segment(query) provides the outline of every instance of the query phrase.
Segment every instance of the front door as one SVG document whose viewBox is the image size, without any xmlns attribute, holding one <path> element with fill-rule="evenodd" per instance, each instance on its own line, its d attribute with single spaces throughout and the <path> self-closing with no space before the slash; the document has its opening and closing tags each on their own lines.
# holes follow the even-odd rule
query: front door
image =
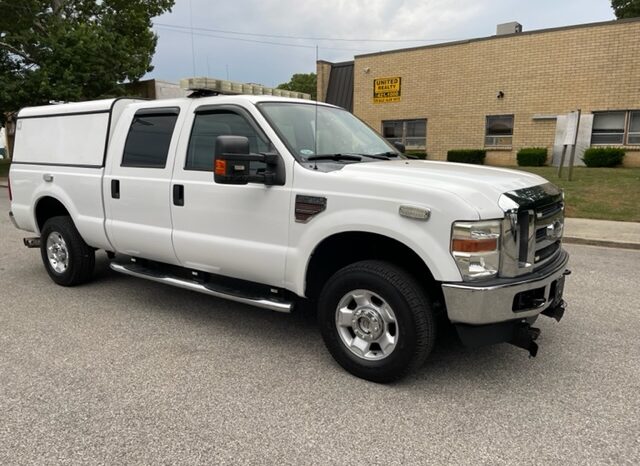
<svg viewBox="0 0 640 466">
<path fill-rule="evenodd" d="M 256 183 L 241 185 L 215 184 L 213 174 L 215 141 L 218 136 L 225 135 L 245 136 L 249 139 L 251 153 L 273 151 L 272 145 L 248 109 L 233 105 L 209 105 L 197 107 L 197 102 L 185 125 L 190 126 L 190 137 L 180 141 L 173 175 L 172 190 L 183 194 L 180 201 L 172 203 L 171 210 L 173 221 L 173 244 L 177 257 L 183 266 L 208 272 L 276 286 L 283 286 L 288 233 L 291 186 L 291 165 L 287 166 L 287 179 L 284 186 L 268 186 Z M 251 162 L 251 170 L 255 172 L 265 168 L 258 162 Z"/>
</svg>

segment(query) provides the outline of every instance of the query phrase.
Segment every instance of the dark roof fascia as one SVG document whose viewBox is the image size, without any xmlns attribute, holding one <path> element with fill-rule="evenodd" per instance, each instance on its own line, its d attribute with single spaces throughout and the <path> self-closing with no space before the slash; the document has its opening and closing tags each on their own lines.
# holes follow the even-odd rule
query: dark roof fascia
<svg viewBox="0 0 640 466">
<path fill-rule="evenodd" d="M 332 67 L 341 66 L 345 66 L 352 65 L 354 64 L 354 60 L 347 61 L 341 62 L 335 62 L 337 63 L 327 61 L 325 60 L 318 60 L 317 63 L 322 63 L 331 65 Z"/>
<path fill-rule="evenodd" d="M 355 59 L 374 56 L 420 50 L 453 46 L 491 40 L 496 40 L 545 33 L 584 28 L 595 27 L 640 22 L 640 17 L 628 18 L 601 22 L 589 23 L 542 29 L 510 34 L 498 35 L 442 43 L 399 49 L 362 54 L 353 56 Z"/>
</svg>

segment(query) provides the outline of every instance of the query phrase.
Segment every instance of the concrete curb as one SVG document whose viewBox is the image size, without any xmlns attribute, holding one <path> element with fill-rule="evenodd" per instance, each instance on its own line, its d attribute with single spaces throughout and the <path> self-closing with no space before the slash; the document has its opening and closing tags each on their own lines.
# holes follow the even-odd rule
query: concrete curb
<svg viewBox="0 0 640 466">
<path fill-rule="evenodd" d="M 593 239 L 565 236 L 562 241 L 569 244 L 590 245 L 595 246 L 615 248 L 623 249 L 640 250 L 640 243 L 619 242 L 607 240 Z"/>
</svg>

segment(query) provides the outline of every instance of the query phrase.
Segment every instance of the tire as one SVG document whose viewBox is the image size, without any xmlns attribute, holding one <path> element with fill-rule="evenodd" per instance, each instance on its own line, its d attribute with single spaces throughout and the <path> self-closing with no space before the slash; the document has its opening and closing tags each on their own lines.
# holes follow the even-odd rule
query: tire
<svg viewBox="0 0 640 466">
<path fill-rule="evenodd" d="M 390 263 L 372 260 L 354 263 L 336 272 L 325 285 L 320 295 L 318 306 L 318 319 L 323 339 L 331 355 L 345 370 L 358 377 L 378 383 L 388 383 L 399 379 L 422 365 L 433 348 L 436 330 L 436 324 L 428 297 L 412 276 L 402 269 Z"/>
<path fill-rule="evenodd" d="M 95 251 L 87 245 L 79 233 L 70 217 L 66 216 L 58 216 L 48 219 L 42 228 L 40 249 L 44 266 L 52 280 L 60 286 L 74 286 L 88 282 L 92 277 L 95 264 Z"/>
</svg>

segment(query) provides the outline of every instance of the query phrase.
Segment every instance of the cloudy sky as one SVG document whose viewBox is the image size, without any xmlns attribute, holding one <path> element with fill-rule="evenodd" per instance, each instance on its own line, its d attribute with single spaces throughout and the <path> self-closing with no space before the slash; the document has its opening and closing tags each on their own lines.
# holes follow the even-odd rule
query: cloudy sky
<svg viewBox="0 0 640 466">
<path fill-rule="evenodd" d="M 173 12 L 154 19 L 154 28 L 159 37 L 154 63 L 155 69 L 147 77 L 171 81 L 194 75 L 215 77 L 274 86 L 287 81 L 293 73 L 315 72 L 316 46 L 319 58 L 330 61 L 345 61 L 363 53 L 494 35 L 497 23 L 517 21 L 524 25 L 524 31 L 614 19 L 609 0 L 318 0 L 176 0 Z"/>
</svg>

